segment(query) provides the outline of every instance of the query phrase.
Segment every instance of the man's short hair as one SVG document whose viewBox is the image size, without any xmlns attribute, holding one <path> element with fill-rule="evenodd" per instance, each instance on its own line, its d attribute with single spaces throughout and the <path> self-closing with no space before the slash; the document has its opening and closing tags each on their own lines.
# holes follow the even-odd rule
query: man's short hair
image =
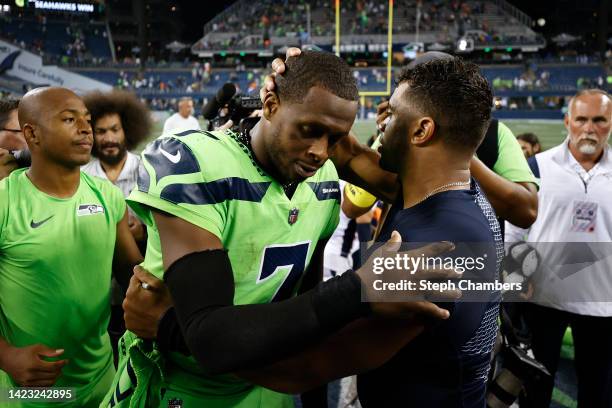
<svg viewBox="0 0 612 408">
<path fill-rule="evenodd" d="M 152 126 L 152 122 L 149 109 L 134 94 L 124 91 L 114 90 L 110 92 L 104 92 L 96 91 L 86 94 L 83 98 L 84 102 L 92 117 L 92 126 L 95 132 L 95 125 L 98 120 L 103 117 L 110 114 L 118 114 L 121 120 L 121 124 L 125 134 L 126 144 L 127 150 L 132 150 L 145 140 L 150 134 Z"/>
<path fill-rule="evenodd" d="M 460 149 L 476 149 L 482 141 L 490 121 L 493 96 L 489 84 L 476 65 L 456 57 L 451 58 L 439 58 L 411 67 L 404 68 L 398 78 L 398 83 L 406 82 L 410 85 L 404 95 L 405 101 L 419 110 L 421 114 L 431 116 L 436 124 L 438 134 L 449 144 Z"/>
<path fill-rule="evenodd" d="M 538 138 L 534 133 L 528 132 L 527 133 L 523 133 L 516 136 L 517 140 L 521 140 L 526 142 L 533 146 L 537 144 L 539 145 L 540 143 Z"/>
<path fill-rule="evenodd" d="M 15 99 L 4 99 L 0 101 L 0 129 L 5 128 L 9 120 L 11 112 L 17 110 L 19 104 L 19 100 Z"/>
<path fill-rule="evenodd" d="M 276 92 L 281 102 L 287 101 L 301 104 L 311 87 L 318 86 L 343 99 L 357 101 L 359 97 L 356 81 L 348 64 L 340 58 L 330 53 L 317 51 L 304 51 L 297 57 L 291 57 L 287 59 L 285 73 L 276 77 Z"/>
</svg>

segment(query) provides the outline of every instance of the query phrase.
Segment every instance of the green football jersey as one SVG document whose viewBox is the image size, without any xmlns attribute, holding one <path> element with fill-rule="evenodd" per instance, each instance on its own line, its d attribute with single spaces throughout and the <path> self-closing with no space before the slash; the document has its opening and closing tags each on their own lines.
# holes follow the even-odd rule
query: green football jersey
<svg viewBox="0 0 612 408">
<path fill-rule="evenodd" d="M 126 205 L 120 190 L 109 182 L 81 173 L 78 191 L 70 198 L 63 199 L 50 196 L 37 189 L 28 178 L 25 169 L 16 171 L 0 182 L 0 335 L 14 346 L 21 347 L 41 343 L 53 349 L 65 349 L 60 358 L 69 360 L 55 386 L 60 387 L 74 387 L 78 402 L 72 402 L 65 406 L 83 406 L 98 383 L 108 376 L 108 370 L 112 368 L 112 351 L 107 331 L 110 314 L 110 285 L 117 224 L 125 213 Z M 0 387 L 14 387 L 8 375 L 0 371 Z M 23 406 L 47 406 L 42 404 L 23 404 Z"/>
<path fill-rule="evenodd" d="M 313 176 L 300 183 L 291 199 L 287 197 L 281 185 L 264 172 L 256 163 L 249 148 L 241 143 L 236 134 L 229 132 L 186 131 L 172 136 L 161 136 L 143 152 L 137 188 L 128 198 L 128 203 L 147 224 L 148 232 L 147 252 L 143 267 L 158 277 L 163 278 L 160 238 L 149 208 L 155 208 L 179 217 L 216 235 L 228 251 L 235 280 L 234 304 L 256 304 L 286 299 L 296 294 L 303 273 L 319 240 L 326 239 L 334 232 L 339 216 L 340 193 L 337 172 L 330 160 Z M 264 394 L 273 392 L 252 385 L 231 375 L 210 376 L 205 373 L 192 358 L 178 353 L 171 353 L 165 363 L 164 376 L 167 390 L 165 400 L 199 401 L 182 406 L 239 407 L 277 407 L 287 403 L 288 395 L 265 399 Z M 126 393 L 120 386 L 115 394 Z M 206 273 L 206 266 L 202 265 L 202 273 Z"/>
</svg>

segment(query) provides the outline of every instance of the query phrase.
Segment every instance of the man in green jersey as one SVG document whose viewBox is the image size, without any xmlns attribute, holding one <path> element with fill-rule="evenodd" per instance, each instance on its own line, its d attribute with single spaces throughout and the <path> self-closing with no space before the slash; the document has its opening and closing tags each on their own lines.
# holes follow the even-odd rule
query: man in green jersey
<svg viewBox="0 0 612 408">
<path fill-rule="evenodd" d="M 355 346 L 378 349 L 378 342 L 392 341 L 396 351 L 424 327 L 411 321 L 377 320 L 372 325 L 359 318 L 375 315 L 412 317 L 416 314 L 446 319 L 449 313 L 428 302 L 396 303 L 361 303 L 362 282 L 368 282 L 367 271 L 357 271 L 312 287 L 321 279 L 323 248 L 338 223 L 339 193 L 338 173 L 328 158 L 330 148 L 349 132 L 356 114 L 358 93 L 350 68 L 341 59 L 326 53 L 306 52 L 301 58 L 288 62 L 288 72 L 278 83 L 278 92 L 270 93 L 264 102 L 263 117 L 245 125 L 241 133 L 188 131 L 162 136 L 144 150 L 137 188 L 127 200 L 147 224 L 149 235 L 144 268 L 165 282 L 167 289 L 145 272 L 133 277 L 124 306 L 128 331 L 120 343 L 122 358 L 117 376 L 103 406 L 170 407 L 292 407 L 292 397 L 253 384 L 263 384 L 285 392 L 301 390 L 287 378 L 308 372 L 295 369 L 308 359 L 290 362 L 292 357 L 348 325 L 373 341 L 346 345 L 354 351 L 354 364 L 366 359 Z M 425 248 L 424 253 L 438 254 L 452 247 L 448 243 Z M 435 271 L 437 276 L 456 276 L 453 271 Z M 151 306 L 138 309 L 138 305 L 154 296 Z M 363 293 L 368 300 L 374 298 L 369 288 Z M 156 340 L 155 346 L 134 336 Z M 310 367 L 326 361 L 312 359 Z M 171 297 L 175 307 L 168 308 Z"/>
<path fill-rule="evenodd" d="M 80 98 L 66 88 L 38 88 L 26 94 L 19 104 L 19 121 L 32 156 L 31 168 L 17 170 L 0 182 L 0 370 L 0 389 L 5 390 L 18 386 L 71 387 L 74 400 L 56 406 L 97 407 L 112 380 L 114 372 L 111 348 L 107 330 L 110 313 L 110 286 L 112 269 L 121 282 L 127 284 L 131 268 L 142 259 L 128 228 L 126 206 L 121 191 L 108 182 L 80 173 L 80 167 L 89 161 L 93 141 L 89 113 Z M 23 407 L 47 406 L 42 402 L 22 402 Z"/>
</svg>

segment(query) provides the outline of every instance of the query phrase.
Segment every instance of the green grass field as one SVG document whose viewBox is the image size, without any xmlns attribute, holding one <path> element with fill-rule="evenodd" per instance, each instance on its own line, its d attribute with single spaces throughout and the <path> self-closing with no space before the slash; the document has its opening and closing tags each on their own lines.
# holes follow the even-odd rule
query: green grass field
<svg viewBox="0 0 612 408">
<path fill-rule="evenodd" d="M 567 133 L 562 121 L 550 120 L 504 120 L 503 122 L 517 135 L 521 133 L 532 132 L 538 136 L 542 144 L 543 149 L 545 150 L 562 142 Z M 376 130 L 376 126 L 374 120 L 357 120 L 353 126 L 353 130 L 360 140 L 364 143 Z M 163 126 L 163 121 L 156 122 L 151 136 L 149 140 L 152 140 L 160 134 Z M 204 127 L 205 123 L 201 120 L 201 126 Z"/>
</svg>

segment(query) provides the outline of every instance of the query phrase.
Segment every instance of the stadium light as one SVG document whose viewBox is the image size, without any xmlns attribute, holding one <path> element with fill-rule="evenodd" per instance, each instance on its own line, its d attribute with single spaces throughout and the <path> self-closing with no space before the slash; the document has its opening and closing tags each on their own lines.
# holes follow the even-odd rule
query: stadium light
<svg viewBox="0 0 612 408">
<path fill-rule="evenodd" d="M 537 21 L 538 26 L 542 27 L 546 24 L 546 20 L 543 18 L 539 18 Z"/>
</svg>

